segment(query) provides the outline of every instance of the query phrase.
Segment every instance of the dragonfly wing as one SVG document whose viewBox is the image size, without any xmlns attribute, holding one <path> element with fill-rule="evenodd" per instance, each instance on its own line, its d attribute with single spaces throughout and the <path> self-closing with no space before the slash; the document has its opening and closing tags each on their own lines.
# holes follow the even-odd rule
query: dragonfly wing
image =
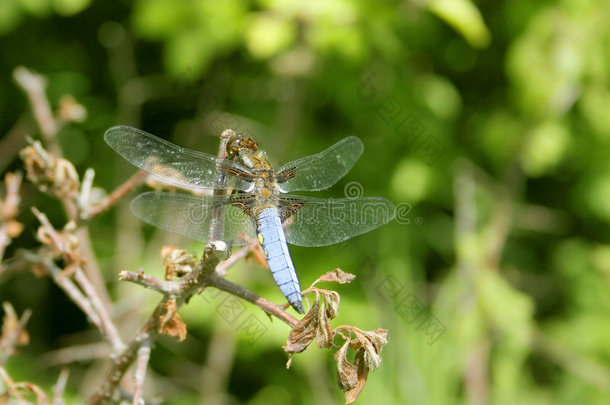
<svg viewBox="0 0 610 405">
<path fill-rule="evenodd" d="M 226 159 L 219 160 L 214 156 L 181 147 L 138 129 L 127 126 L 115 126 L 106 131 L 104 138 L 108 145 L 129 162 L 138 167 L 149 172 L 163 181 L 174 185 L 196 189 L 217 187 L 218 169 L 223 174 L 233 174 L 227 178 L 227 183 L 221 188 L 242 190 L 247 191 L 251 186 L 248 169 L 237 163 Z"/>
<path fill-rule="evenodd" d="M 366 197 L 335 199 L 325 199 L 301 196 L 291 196 L 280 199 L 282 217 L 287 242 L 298 246 L 313 247 L 325 246 L 339 243 L 358 235 L 368 232 L 391 221 L 395 216 L 396 206 L 387 199 L 379 197 Z"/>
<path fill-rule="evenodd" d="M 144 192 L 131 201 L 131 211 L 141 220 L 159 228 L 188 237 L 205 243 L 209 238 L 210 226 L 214 217 L 213 213 L 216 207 L 224 208 L 223 222 L 224 229 L 220 239 L 229 244 L 236 245 L 243 245 L 257 239 L 253 221 L 249 215 L 239 208 L 239 204 L 246 204 L 249 196 L 245 195 L 233 196 L 195 196 L 187 194 L 164 192 Z"/>
<path fill-rule="evenodd" d="M 362 141 L 358 138 L 353 136 L 344 139 L 325 150 L 317 154 L 298 159 L 283 166 L 277 172 L 277 180 L 283 192 L 289 192 L 299 190 L 307 190 L 316 191 L 326 189 L 333 185 L 346 174 L 349 172 L 359 158 L 363 151 L 364 147 Z"/>
</svg>

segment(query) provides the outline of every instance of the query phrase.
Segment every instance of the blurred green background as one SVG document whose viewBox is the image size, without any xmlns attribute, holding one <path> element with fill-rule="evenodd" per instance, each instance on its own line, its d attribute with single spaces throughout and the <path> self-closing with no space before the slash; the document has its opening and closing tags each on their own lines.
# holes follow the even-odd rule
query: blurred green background
<svg viewBox="0 0 610 405">
<path fill-rule="evenodd" d="M 96 170 L 95 186 L 110 191 L 136 171 L 103 143 L 103 131 L 117 123 L 135 126 L 189 148 L 215 153 L 222 129 L 231 128 L 254 135 L 276 165 L 314 153 L 349 135 L 361 137 L 365 152 L 353 170 L 332 189 L 318 195 L 341 198 L 349 190 L 387 197 L 400 206 L 399 220 L 341 245 L 318 249 L 290 248 L 303 288 L 336 266 L 359 277 L 350 285 L 338 286 L 342 304 L 334 326 L 349 324 L 366 330 L 389 329 L 389 344 L 383 349 L 381 368 L 371 374 L 358 403 L 417 404 L 610 404 L 610 85 L 610 9 L 606 1 L 492 1 L 444 0 L 389 2 L 335 0 L 302 2 L 282 0 L 243 1 L 172 0 L 1 0 L 0 15 L 0 127 L 5 135 L 19 122 L 33 122 L 28 101 L 12 79 L 14 69 L 21 65 L 47 76 L 49 99 L 55 108 L 67 93 L 87 108 L 87 120 L 65 127 L 58 136 L 66 155 L 82 175 L 89 166 Z M 295 358 L 291 369 L 285 370 L 287 327 L 248 305 L 246 315 L 258 319 L 266 329 L 256 336 L 222 315 L 226 297 L 207 291 L 180 310 L 190 333 L 183 343 L 164 335 L 154 347 L 145 389 L 148 398 L 161 397 L 171 404 L 275 404 L 342 403 L 332 353 L 312 347 Z M 35 382 L 49 390 L 63 366 L 72 368 L 67 396 L 77 403 L 93 391 L 105 370 L 105 353 L 98 334 L 52 281 L 24 272 L 0 278 L 0 301 L 11 301 L 19 313 L 31 307 L 30 344 L 10 359 L 7 368 L 13 378 Z M 94 247 L 114 302 L 114 315 L 125 340 L 133 333 L 159 301 L 156 293 L 116 281 L 119 270 L 143 267 L 147 273 L 162 277 L 159 247 L 172 243 L 199 254 L 203 246 L 144 226 L 129 214 L 128 199 L 90 224 Z M 7 259 L 19 248 L 34 248 L 37 223 L 29 207 L 41 207 L 59 227 L 65 221 L 59 203 L 25 183 L 20 219 L 27 229 L 7 250 Z M 283 299 L 265 268 L 244 262 L 230 270 L 229 278 L 278 303 Z M 2 171 L 20 170 L 22 162 L 4 142 Z M 68 359 L 58 349 L 87 344 L 87 350 Z"/>
</svg>

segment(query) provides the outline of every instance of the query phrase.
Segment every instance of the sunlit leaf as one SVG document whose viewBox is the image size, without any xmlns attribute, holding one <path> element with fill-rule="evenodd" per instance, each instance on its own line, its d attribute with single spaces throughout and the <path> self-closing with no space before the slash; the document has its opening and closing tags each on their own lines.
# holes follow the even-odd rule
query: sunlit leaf
<svg viewBox="0 0 610 405">
<path fill-rule="evenodd" d="M 91 4 L 91 0 L 52 0 L 53 7 L 57 13 L 66 16 L 70 16 L 79 13 L 85 9 Z"/>
<path fill-rule="evenodd" d="M 484 48 L 488 46 L 491 40 L 490 33 L 478 8 L 469 0 L 433 0 L 428 3 L 429 10 L 445 21 L 465 37 L 471 46 L 478 48 Z"/>
</svg>

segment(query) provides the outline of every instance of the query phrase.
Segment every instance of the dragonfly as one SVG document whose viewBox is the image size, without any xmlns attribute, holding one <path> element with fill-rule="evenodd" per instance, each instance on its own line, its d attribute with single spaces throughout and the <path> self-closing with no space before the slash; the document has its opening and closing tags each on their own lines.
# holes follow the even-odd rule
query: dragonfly
<svg viewBox="0 0 610 405">
<path fill-rule="evenodd" d="M 295 191 L 318 191 L 330 188 L 350 171 L 363 152 L 364 146 L 359 138 L 352 136 L 343 139 L 322 152 L 295 160 L 274 170 L 263 151 L 259 149 L 257 141 L 244 135 L 233 134 L 226 143 L 226 157 L 218 157 L 179 146 L 136 128 L 125 126 L 115 126 L 107 130 L 104 136 L 106 143 L 127 161 L 167 184 L 194 191 L 200 194 L 167 191 L 143 192 L 131 201 L 131 212 L 145 222 L 164 230 L 176 233 L 204 243 L 214 238 L 234 247 L 259 242 L 275 282 L 292 307 L 299 313 L 304 313 L 300 284 L 287 244 L 308 247 L 318 247 L 337 244 L 386 224 L 394 218 L 396 209 L 393 203 L 382 197 L 321 198 L 289 194 Z"/>
</svg>

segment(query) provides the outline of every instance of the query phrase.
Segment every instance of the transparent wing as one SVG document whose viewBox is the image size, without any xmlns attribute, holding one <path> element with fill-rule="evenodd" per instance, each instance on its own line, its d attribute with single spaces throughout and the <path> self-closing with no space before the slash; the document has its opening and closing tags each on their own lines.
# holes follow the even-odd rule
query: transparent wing
<svg viewBox="0 0 610 405">
<path fill-rule="evenodd" d="M 220 160 L 211 155 L 183 148 L 138 129 L 126 126 L 115 126 L 106 131 L 104 138 L 108 145 L 129 162 L 138 167 L 149 172 L 165 182 L 179 186 L 196 189 L 207 188 L 215 188 L 217 184 L 217 166 L 223 174 L 230 174 L 223 188 L 247 191 L 251 186 L 251 179 L 246 176 L 249 172 L 247 168 L 235 162 L 228 160 Z M 244 177 L 237 176 L 240 172 Z"/>
<path fill-rule="evenodd" d="M 278 182 L 283 192 L 287 192 L 299 190 L 307 190 L 316 191 L 326 189 L 332 186 L 348 172 L 349 172 L 361 155 L 364 149 L 362 141 L 356 137 L 349 137 L 340 141 L 322 152 L 293 161 L 283 166 L 277 171 L 278 175 Z"/>
<path fill-rule="evenodd" d="M 283 223 L 287 242 L 299 246 L 312 247 L 325 246 L 339 243 L 358 235 L 368 232 L 391 221 L 395 216 L 395 205 L 387 199 L 379 197 L 366 197 L 335 199 L 324 199 L 301 196 L 290 196 L 280 200 Z"/>
<path fill-rule="evenodd" d="M 212 221 L 214 208 L 220 206 L 224 207 L 224 230 L 220 239 L 229 244 L 236 245 L 243 245 L 256 239 L 256 234 L 252 219 L 240 209 L 239 205 L 247 204 L 251 196 L 247 195 L 215 196 L 196 196 L 185 194 L 166 192 L 145 192 L 134 198 L 131 203 L 131 211 L 141 220 L 159 228 L 182 235 L 201 242 L 205 242 L 209 239 L 210 225 Z"/>
</svg>

